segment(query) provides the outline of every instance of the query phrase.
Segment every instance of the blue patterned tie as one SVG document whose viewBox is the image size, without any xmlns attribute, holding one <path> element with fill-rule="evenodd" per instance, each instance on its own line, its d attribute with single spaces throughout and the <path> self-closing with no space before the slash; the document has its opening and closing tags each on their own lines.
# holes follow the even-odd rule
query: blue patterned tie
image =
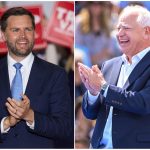
<svg viewBox="0 0 150 150">
<path fill-rule="evenodd" d="M 16 74 L 12 82 L 11 91 L 12 95 L 12 99 L 13 98 L 16 100 L 21 100 L 22 98 L 22 96 L 21 96 L 23 92 L 23 90 L 22 77 L 20 69 L 22 66 L 22 64 L 18 63 L 17 63 L 13 65 L 16 69 Z"/>
</svg>

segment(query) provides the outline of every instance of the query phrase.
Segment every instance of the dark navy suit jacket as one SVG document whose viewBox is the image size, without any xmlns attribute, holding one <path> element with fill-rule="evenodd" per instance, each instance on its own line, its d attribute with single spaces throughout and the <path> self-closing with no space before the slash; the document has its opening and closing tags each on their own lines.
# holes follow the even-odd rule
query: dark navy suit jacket
<svg viewBox="0 0 150 150">
<path fill-rule="evenodd" d="M 137 65 L 132 72 L 129 77 L 123 88 L 120 88 L 116 86 L 120 72 L 121 67 L 123 63 L 121 57 L 118 57 L 106 62 L 103 67 L 103 73 L 106 80 L 110 85 L 108 89 L 107 96 L 103 99 L 103 103 L 101 105 L 100 101 L 102 97 L 99 96 L 95 104 L 91 105 L 93 106 L 88 105 L 87 98 L 87 93 L 85 93 L 82 105 L 84 115 L 90 119 L 97 119 L 96 124 L 94 132 L 92 137 L 91 142 L 93 148 L 98 148 L 100 141 L 102 137 L 107 118 L 109 113 L 110 106 L 113 106 L 112 127 L 112 139 L 114 148 L 150 148 L 150 51 L 144 57 Z"/>
<path fill-rule="evenodd" d="M 54 148 L 54 141 L 59 139 L 64 138 L 69 134 L 70 124 L 70 120 L 69 107 L 70 99 L 67 76 L 64 70 L 57 66 L 40 59 L 36 55 L 31 69 L 31 71 L 25 93 L 30 99 L 31 107 L 34 111 L 35 121 L 35 126 L 34 130 L 30 129 L 23 120 L 13 127 L 11 127 L 10 131 L 6 134 L 0 134 L 0 148 Z M 7 58 L 6 57 L 0 60 L 0 121 L 4 117 L 9 115 L 5 105 L 7 97 L 11 97 L 11 93 L 10 88 L 8 72 Z"/>
</svg>

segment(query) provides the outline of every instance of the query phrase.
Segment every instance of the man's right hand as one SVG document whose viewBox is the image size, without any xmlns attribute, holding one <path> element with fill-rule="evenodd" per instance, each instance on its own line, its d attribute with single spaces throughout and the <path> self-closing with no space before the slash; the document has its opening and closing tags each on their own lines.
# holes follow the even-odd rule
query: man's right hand
<svg viewBox="0 0 150 150">
<path fill-rule="evenodd" d="M 14 117 L 10 115 L 11 116 L 6 117 L 4 121 L 4 125 L 3 123 L 4 127 L 3 125 L 4 129 L 4 130 L 8 129 L 8 128 L 13 126 L 17 124 L 20 120 L 15 118 L 16 117 Z"/>
<path fill-rule="evenodd" d="M 11 115 L 10 111 L 11 109 L 11 112 L 16 113 L 16 111 L 7 101 L 6 104 L 5 104 L 9 113 L 10 113 L 10 115 L 5 118 L 3 125 L 4 130 L 5 130 L 17 124 L 20 120 L 19 118 L 15 118 L 15 117 Z M 10 100 L 12 98 L 8 97 L 7 100 Z"/>
<path fill-rule="evenodd" d="M 80 63 L 78 63 L 78 69 L 80 76 L 81 79 L 87 89 L 88 91 L 89 89 L 89 92 L 93 95 L 97 95 L 99 92 L 99 88 L 95 88 L 95 84 L 96 86 L 95 82 L 94 84 L 90 81 L 94 80 L 92 79 L 96 80 L 97 83 L 97 78 L 96 77 L 98 76 L 95 76 L 96 74 L 92 69 Z"/>
</svg>

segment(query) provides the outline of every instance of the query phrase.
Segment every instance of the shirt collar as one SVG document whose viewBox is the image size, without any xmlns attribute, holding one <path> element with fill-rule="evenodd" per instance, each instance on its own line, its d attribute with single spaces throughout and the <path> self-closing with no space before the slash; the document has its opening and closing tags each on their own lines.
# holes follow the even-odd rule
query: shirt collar
<svg viewBox="0 0 150 150">
<path fill-rule="evenodd" d="M 23 66 L 23 67 L 27 68 L 25 67 L 29 68 L 27 67 L 29 66 L 32 61 L 33 63 L 34 57 L 35 56 L 31 53 L 21 61 L 20 62 Z M 8 66 L 11 67 L 16 63 L 18 62 L 12 58 L 9 53 L 8 51 L 7 58 L 8 62 Z"/>
<path fill-rule="evenodd" d="M 150 47 L 147 48 L 138 53 L 132 57 L 132 64 L 139 62 L 150 50 Z M 127 59 L 125 54 L 124 54 L 121 56 L 123 61 L 125 64 L 129 64 L 128 60 Z"/>
</svg>

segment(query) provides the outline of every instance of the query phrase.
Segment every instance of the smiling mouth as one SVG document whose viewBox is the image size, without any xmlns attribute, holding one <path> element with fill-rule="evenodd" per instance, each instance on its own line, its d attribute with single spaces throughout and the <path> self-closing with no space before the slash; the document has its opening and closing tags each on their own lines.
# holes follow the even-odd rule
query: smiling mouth
<svg viewBox="0 0 150 150">
<path fill-rule="evenodd" d="M 129 40 L 119 40 L 119 44 L 121 45 L 125 45 L 129 43 Z"/>
<path fill-rule="evenodd" d="M 27 44 L 27 42 L 17 42 L 20 44 Z"/>
<path fill-rule="evenodd" d="M 17 45 L 22 49 L 26 48 L 28 44 L 29 43 L 25 41 L 23 42 L 18 42 Z"/>
</svg>

